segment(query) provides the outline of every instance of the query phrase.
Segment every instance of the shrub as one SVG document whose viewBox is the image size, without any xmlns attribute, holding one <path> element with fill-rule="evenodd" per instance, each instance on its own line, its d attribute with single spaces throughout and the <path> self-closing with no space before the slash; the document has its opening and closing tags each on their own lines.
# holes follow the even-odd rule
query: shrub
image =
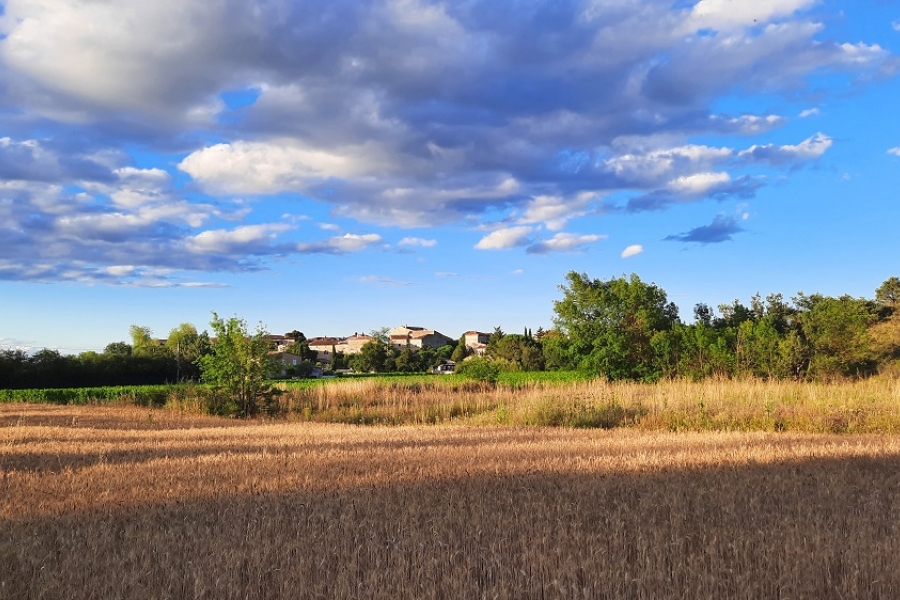
<svg viewBox="0 0 900 600">
<path fill-rule="evenodd" d="M 483 358 L 478 357 L 472 358 L 465 361 L 456 369 L 456 373 L 472 380 L 496 384 L 500 376 L 500 370 L 498 366 Z"/>
</svg>

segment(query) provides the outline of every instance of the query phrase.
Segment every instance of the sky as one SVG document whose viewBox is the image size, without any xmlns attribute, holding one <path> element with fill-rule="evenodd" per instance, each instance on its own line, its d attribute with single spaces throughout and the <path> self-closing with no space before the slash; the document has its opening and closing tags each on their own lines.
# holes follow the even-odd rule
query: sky
<svg viewBox="0 0 900 600">
<path fill-rule="evenodd" d="M 518 332 L 553 327 L 553 305 L 570 270 L 603 280 L 633 274 L 664 289 L 688 323 L 698 302 L 715 306 L 761 293 L 872 296 L 881 282 L 900 273 L 896 230 L 900 217 L 900 3 L 887 0 L 334 0 L 327 2 L 272 0 L 0 0 L 0 348 L 57 349 L 69 355 L 126 339 L 131 324 L 149 327 L 158 338 L 185 321 L 205 330 L 213 314 L 236 316 L 270 331 L 339 336 L 405 324 L 433 328 L 455 338 L 467 330 Z"/>
</svg>

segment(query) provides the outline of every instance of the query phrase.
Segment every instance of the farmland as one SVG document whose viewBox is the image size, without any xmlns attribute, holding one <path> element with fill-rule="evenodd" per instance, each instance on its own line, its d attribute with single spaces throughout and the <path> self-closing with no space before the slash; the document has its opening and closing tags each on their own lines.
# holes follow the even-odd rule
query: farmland
<svg viewBox="0 0 900 600">
<path fill-rule="evenodd" d="M 0 406 L 0 524 L 0 598 L 704 598 L 893 598 L 900 594 L 900 440 L 892 435 L 725 431 L 611 430 L 484 425 L 364 427 L 289 421 L 243 422 L 170 409 L 127 407 L 8 404 Z"/>
</svg>

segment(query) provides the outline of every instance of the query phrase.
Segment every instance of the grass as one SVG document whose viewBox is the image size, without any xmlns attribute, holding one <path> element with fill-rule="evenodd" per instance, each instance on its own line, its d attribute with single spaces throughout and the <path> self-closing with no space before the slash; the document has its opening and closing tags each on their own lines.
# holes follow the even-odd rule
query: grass
<svg viewBox="0 0 900 600">
<path fill-rule="evenodd" d="M 364 427 L 309 423 L 235 421 L 155 408 L 54 406 L 6 404 L 0 410 L 0 598 L 222 598 L 502 599 L 573 598 L 897 598 L 900 590 L 900 437 L 886 435 L 611 430 L 531 427 Z M 662 401 L 649 388 L 611 387 L 627 404 L 633 392 L 649 407 Z M 709 418 L 715 418 L 718 403 L 707 397 Z M 669 406 L 680 401 L 667 389 Z"/>
<path fill-rule="evenodd" d="M 688 431 L 790 431 L 846 433 L 900 433 L 900 379 L 888 377 L 828 384 L 753 380 L 664 381 L 654 384 L 569 379 L 553 380 L 523 380 L 491 386 L 454 377 L 427 377 L 419 379 L 371 379 L 341 380 L 305 387 L 288 387 L 281 401 L 289 419 L 317 422 L 335 422 L 355 424 L 454 424 L 477 425 L 493 424 L 613 428 L 624 427 L 645 430 Z"/>
<path fill-rule="evenodd" d="M 626 428 L 657 431 L 746 431 L 856 433 L 900 433 L 900 377 L 882 376 L 860 381 L 821 383 L 781 381 L 745 380 L 664 381 L 651 384 L 584 379 L 575 373 L 506 373 L 497 385 L 472 381 L 461 377 L 425 375 L 345 378 L 281 382 L 281 417 L 290 421 L 368 425 L 419 425 L 428 424 L 551 426 L 586 428 Z M 61 404 L 162 406 L 186 413 L 202 413 L 209 404 L 205 386 L 178 385 L 64 390 L 0 390 L 0 402 L 48 402 Z"/>
</svg>

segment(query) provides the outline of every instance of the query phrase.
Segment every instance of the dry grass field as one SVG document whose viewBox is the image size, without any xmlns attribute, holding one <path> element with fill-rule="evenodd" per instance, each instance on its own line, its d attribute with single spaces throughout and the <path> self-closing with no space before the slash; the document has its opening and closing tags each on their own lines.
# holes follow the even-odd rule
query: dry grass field
<svg viewBox="0 0 900 600">
<path fill-rule="evenodd" d="M 250 423 L 193 416 L 169 410 L 5 404 L 0 411 L 0 599 L 10 598 L 210 598 L 533 599 L 560 598 L 900 598 L 900 438 L 894 436 L 716 432 L 683 433 L 498 426 L 374 427 L 303 423 Z"/>
<path fill-rule="evenodd" d="M 283 386 L 282 404 L 286 418 L 303 421 L 390 425 L 411 424 L 517 425 L 615 428 L 626 427 L 649 431 L 784 431 L 814 433 L 900 433 L 900 377 L 883 376 L 857 381 L 818 382 L 708 379 L 702 381 L 668 380 L 650 384 L 597 379 L 588 381 L 525 381 L 516 385 L 487 385 L 452 377 L 385 380 L 350 380 Z"/>
</svg>

